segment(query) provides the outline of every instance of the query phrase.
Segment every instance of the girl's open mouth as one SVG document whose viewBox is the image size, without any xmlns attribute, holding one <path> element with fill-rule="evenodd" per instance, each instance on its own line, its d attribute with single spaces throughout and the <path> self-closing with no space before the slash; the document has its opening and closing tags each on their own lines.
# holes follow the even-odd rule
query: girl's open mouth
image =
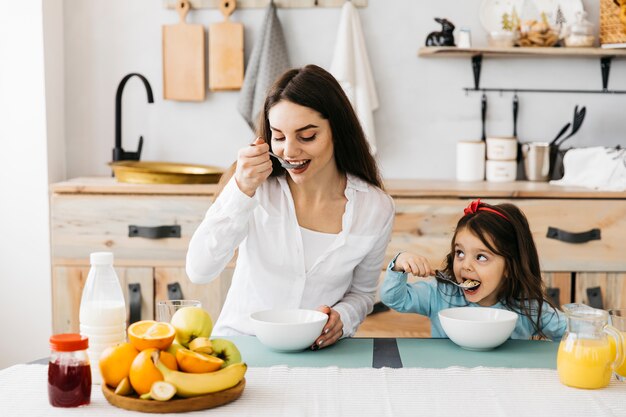
<svg viewBox="0 0 626 417">
<path fill-rule="evenodd" d="M 477 280 L 469 279 L 464 279 L 462 283 L 463 285 L 468 287 L 469 288 L 464 288 L 464 291 L 469 294 L 473 294 L 477 291 L 481 284 L 481 282 Z"/>
</svg>

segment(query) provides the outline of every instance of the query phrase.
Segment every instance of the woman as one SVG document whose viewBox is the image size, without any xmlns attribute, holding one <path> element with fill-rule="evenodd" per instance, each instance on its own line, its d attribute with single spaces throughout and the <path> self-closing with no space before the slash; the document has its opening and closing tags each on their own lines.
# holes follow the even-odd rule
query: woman
<svg viewBox="0 0 626 417">
<path fill-rule="evenodd" d="M 277 308 L 296 308 L 317 309 L 329 315 L 327 323 L 311 349 L 329 346 L 342 337 L 352 336 L 361 322 L 372 309 L 384 255 L 391 233 L 394 211 L 392 199 L 383 191 L 379 172 L 355 113 L 341 87 L 334 77 L 320 67 L 310 65 L 300 69 L 289 70 L 279 78 L 268 94 L 259 120 L 258 137 L 252 145 L 239 150 L 234 176 L 229 180 L 192 237 L 187 256 L 186 272 L 193 283 L 206 283 L 218 276 L 238 248 L 237 262 L 231 286 L 214 331 L 216 335 L 254 334 L 249 316 L 252 312 Z M 286 169 L 268 154 L 270 150 L 297 167 Z"/>
</svg>

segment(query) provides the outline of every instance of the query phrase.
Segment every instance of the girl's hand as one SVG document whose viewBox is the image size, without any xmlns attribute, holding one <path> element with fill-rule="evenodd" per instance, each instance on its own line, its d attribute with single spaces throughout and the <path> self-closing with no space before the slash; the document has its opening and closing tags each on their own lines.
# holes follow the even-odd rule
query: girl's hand
<svg viewBox="0 0 626 417">
<path fill-rule="evenodd" d="M 337 311 L 326 305 L 317 308 L 317 310 L 329 315 L 329 319 L 324 327 L 320 336 L 316 339 L 315 343 L 311 346 L 311 350 L 317 350 L 331 345 L 337 342 L 343 334 L 343 324 L 341 320 L 340 315 Z"/>
<path fill-rule="evenodd" d="M 407 252 L 402 252 L 396 259 L 393 271 L 400 271 L 413 274 L 414 276 L 425 277 L 434 275 L 434 270 L 433 270 L 425 257 L 415 254 Z"/>
<path fill-rule="evenodd" d="M 247 195 L 251 197 L 255 194 L 257 188 L 268 178 L 272 171 L 272 164 L 269 154 L 269 145 L 260 138 L 256 138 L 252 145 L 255 146 L 248 146 L 239 150 L 238 154 L 237 165 L 235 173 L 235 179 L 239 189 Z"/>
</svg>

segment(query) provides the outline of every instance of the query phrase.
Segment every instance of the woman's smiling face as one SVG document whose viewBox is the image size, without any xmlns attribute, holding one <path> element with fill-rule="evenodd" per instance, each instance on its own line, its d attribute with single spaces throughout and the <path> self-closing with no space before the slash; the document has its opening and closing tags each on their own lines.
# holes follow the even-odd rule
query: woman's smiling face
<svg viewBox="0 0 626 417">
<path fill-rule="evenodd" d="M 498 293 L 504 278 L 505 269 L 506 265 L 503 257 L 494 253 L 476 236 L 467 229 L 458 230 L 455 241 L 455 250 L 453 266 L 454 274 L 457 282 L 462 282 L 467 279 L 475 280 L 480 282 L 479 286 L 471 290 L 464 290 L 464 296 L 470 302 L 476 303 L 482 306 L 492 306 L 498 302 Z"/>
<path fill-rule="evenodd" d="M 282 100 L 273 106 L 268 113 L 268 118 L 272 134 L 271 145 L 273 152 L 290 163 L 300 165 L 300 167 L 287 170 L 292 179 L 296 183 L 301 183 L 321 173 L 337 170 L 334 158 L 334 150 L 332 138 L 332 134 L 328 120 L 324 119 L 318 112 L 310 108 L 296 104 L 286 100 Z"/>
</svg>

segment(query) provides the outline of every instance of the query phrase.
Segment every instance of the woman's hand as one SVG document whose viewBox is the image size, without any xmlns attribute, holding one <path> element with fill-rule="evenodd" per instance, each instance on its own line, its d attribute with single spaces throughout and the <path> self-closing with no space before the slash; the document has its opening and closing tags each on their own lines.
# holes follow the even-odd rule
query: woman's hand
<svg viewBox="0 0 626 417">
<path fill-rule="evenodd" d="M 343 324 L 341 320 L 340 315 L 337 311 L 326 305 L 317 308 L 317 310 L 329 315 L 329 319 L 324 327 L 320 336 L 316 339 L 315 343 L 311 346 L 311 350 L 317 350 L 331 345 L 337 342 L 343 334 Z"/>
<path fill-rule="evenodd" d="M 257 188 L 268 178 L 272 171 L 272 164 L 269 154 L 269 145 L 260 138 L 256 138 L 252 145 L 255 146 L 248 146 L 239 150 L 238 154 L 237 165 L 235 173 L 235 180 L 240 190 L 247 195 L 251 197 L 255 194 Z"/>
<path fill-rule="evenodd" d="M 407 252 L 402 252 L 396 259 L 393 271 L 400 271 L 413 274 L 414 276 L 425 277 L 434 275 L 434 271 L 425 257 L 415 254 Z"/>
</svg>

